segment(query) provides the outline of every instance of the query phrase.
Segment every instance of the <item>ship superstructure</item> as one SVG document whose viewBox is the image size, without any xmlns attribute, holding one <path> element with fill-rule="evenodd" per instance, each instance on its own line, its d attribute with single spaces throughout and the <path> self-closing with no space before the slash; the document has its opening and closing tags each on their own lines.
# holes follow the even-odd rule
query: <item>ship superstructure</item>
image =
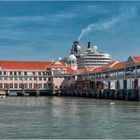
<svg viewBox="0 0 140 140">
<path fill-rule="evenodd" d="M 77 60 L 77 64 L 78 68 L 90 67 L 94 67 L 92 66 L 97 67 L 102 66 L 108 64 L 110 61 L 111 63 L 111 58 L 109 54 L 104 52 L 98 52 L 97 50 L 97 46 L 95 46 L 91 47 L 91 43 L 89 42 L 88 41 L 87 49 L 85 50 L 81 50 L 80 43 L 79 41 L 74 41 L 71 49 L 70 55 L 74 55 L 75 56 Z M 67 58 L 62 59 L 62 61 L 67 62 L 68 62 L 69 58 L 70 57 L 65 57 Z"/>
</svg>

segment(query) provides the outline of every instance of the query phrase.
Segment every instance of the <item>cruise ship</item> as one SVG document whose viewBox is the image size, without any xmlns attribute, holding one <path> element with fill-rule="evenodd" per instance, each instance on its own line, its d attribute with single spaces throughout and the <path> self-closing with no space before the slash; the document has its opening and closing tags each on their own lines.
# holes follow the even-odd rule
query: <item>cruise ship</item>
<svg viewBox="0 0 140 140">
<path fill-rule="evenodd" d="M 78 41 L 74 41 L 72 46 L 70 54 L 70 58 L 73 58 L 74 62 L 76 58 L 78 68 L 91 67 L 99 67 L 107 64 L 112 61 L 111 58 L 110 54 L 103 52 L 98 52 L 97 50 L 97 46 L 94 46 L 92 47 L 90 42 L 88 42 L 87 49 L 85 50 L 81 50 L 80 42 Z M 70 64 L 68 63 L 69 57 L 62 59 L 63 62 L 68 62 L 66 63 Z"/>
</svg>

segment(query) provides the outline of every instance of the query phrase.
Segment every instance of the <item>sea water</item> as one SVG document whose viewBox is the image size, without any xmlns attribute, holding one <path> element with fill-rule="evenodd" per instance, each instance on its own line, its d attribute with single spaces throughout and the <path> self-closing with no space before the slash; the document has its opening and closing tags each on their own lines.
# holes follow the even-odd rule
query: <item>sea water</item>
<svg viewBox="0 0 140 140">
<path fill-rule="evenodd" d="M 69 97 L 11 97 L 8 97 L 0 99 L 0 138 L 10 139 L 11 138 L 16 139 L 20 138 L 27 139 L 62 139 L 72 138 L 77 139 L 91 139 L 95 138 L 102 139 L 104 138 L 109 139 L 120 138 L 124 139 L 133 138 L 140 138 L 140 102 L 117 101 L 113 100 L 105 100 L 89 98 Z"/>
</svg>

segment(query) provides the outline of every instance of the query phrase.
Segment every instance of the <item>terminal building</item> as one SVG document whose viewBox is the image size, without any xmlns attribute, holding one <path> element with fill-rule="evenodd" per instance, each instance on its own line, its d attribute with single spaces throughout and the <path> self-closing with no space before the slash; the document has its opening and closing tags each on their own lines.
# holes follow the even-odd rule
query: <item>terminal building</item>
<svg viewBox="0 0 140 140">
<path fill-rule="evenodd" d="M 44 95 L 45 93 L 46 95 L 47 90 L 51 90 L 51 91 L 55 90 L 56 91 L 63 87 L 72 85 L 73 84 L 75 80 L 75 76 L 72 76 L 72 78 L 70 78 L 73 73 L 74 75 L 75 71 L 72 67 L 73 65 L 70 66 L 62 62 L 45 62 L 25 61 L 0 61 L 0 88 L 1 92 L 3 90 L 7 93 L 13 92 L 17 92 L 22 95 L 22 93 L 27 92 L 31 94 L 31 95 L 36 93 Z"/>
</svg>

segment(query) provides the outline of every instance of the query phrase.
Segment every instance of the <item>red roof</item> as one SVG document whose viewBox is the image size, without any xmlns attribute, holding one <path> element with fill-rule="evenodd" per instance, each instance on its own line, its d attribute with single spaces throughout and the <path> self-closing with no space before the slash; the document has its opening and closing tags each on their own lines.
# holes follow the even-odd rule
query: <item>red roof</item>
<svg viewBox="0 0 140 140">
<path fill-rule="evenodd" d="M 67 70 L 67 74 L 75 74 L 75 70 L 74 70 L 70 67 L 68 65 Z"/>
<path fill-rule="evenodd" d="M 6 69 L 21 70 L 45 70 L 54 62 L 44 62 L 30 61 L 0 61 L 0 67 Z"/>
<path fill-rule="evenodd" d="M 101 67 L 97 67 L 91 71 L 94 73 L 101 72 L 103 68 L 103 66 Z"/>
<path fill-rule="evenodd" d="M 114 61 L 116 62 L 111 62 L 103 66 L 94 68 L 92 71 L 93 73 L 97 73 L 102 71 L 108 68 L 118 69 L 123 68 L 126 66 L 124 65 L 128 62 L 120 62 Z"/>
<path fill-rule="evenodd" d="M 84 69 L 79 69 L 77 70 L 78 74 L 83 74 L 85 72 Z"/>
<path fill-rule="evenodd" d="M 86 67 L 87 72 L 88 71 L 91 71 L 96 68 L 92 66 L 89 67 Z"/>
<path fill-rule="evenodd" d="M 101 67 L 104 68 L 102 69 L 111 68 L 118 63 L 120 62 L 116 61 L 112 61 L 114 62 L 109 62 L 109 63 Z"/>
<path fill-rule="evenodd" d="M 140 63 L 140 56 L 132 56 L 132 59 L 136 62 Z"/>
<path fill-rule="evenodd" d="M 115 69 L 120 69 L 125 67 L 125 64 L 128 62 L 118 62 L 120 63 L 116 63 L 113 67 Z"/>
<path fill-rule="evenodd" d="M 51 66 L 52 67 L 66 67 L 66 64 L 63 62 L 53 62 Z"/>
</svg>

